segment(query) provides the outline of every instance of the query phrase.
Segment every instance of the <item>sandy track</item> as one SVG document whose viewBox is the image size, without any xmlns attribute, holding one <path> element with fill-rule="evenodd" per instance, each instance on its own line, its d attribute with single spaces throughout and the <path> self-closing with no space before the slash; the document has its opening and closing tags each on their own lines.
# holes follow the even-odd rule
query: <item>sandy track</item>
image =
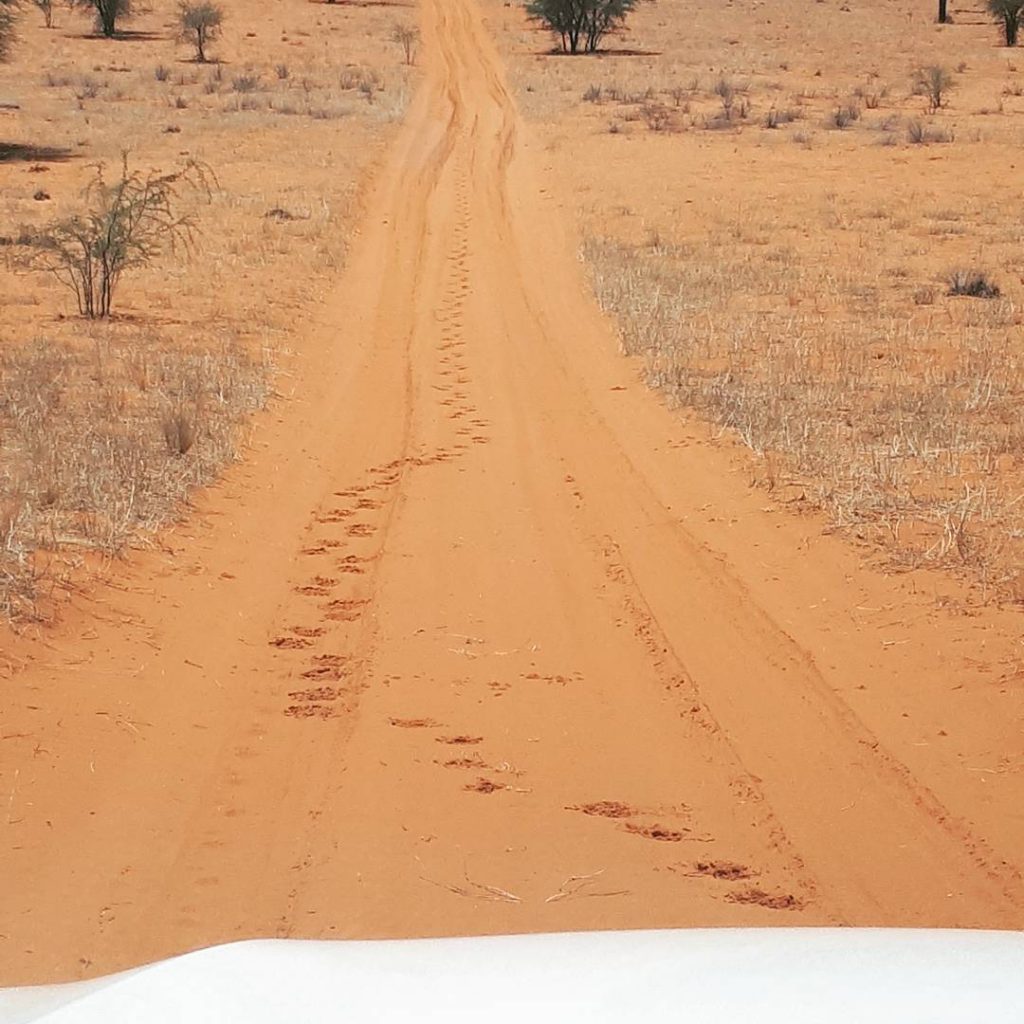
<svg viewBox="0 0 1024 1024">
<path fill-rule="evenodd" d="M 1019 926 L 1024 922 L 1024 888 L 1008 857 L 1022 826 L 991 805 L 984 823 L 967 819 L 974 793 L 939 766 L 926 778 L 839 695 L 874 664 L 848 635 L 817 634 L 769 596 L 772 565 L 790 571 L 791 608 L 804 607 L 809 587 L 848 598 L 879 582 L 851 577 L 849 564 L 799 565 L 792 532 L 753 512 L 757 500 L 720 475 L 721 458 L 691 445 L 678 421 L 638 387 L 588 300 L 479 15 L 470 0 L 427 0 L 424 15 L 425 85 L 379 178 L 338 299 L 298 363 L 294 399 L 262 428 L 256 454 L 211 495 L 176 552 L 139 561 L 121 591 L 107 591 L 49 644 L 17 648 L 19 700 L 4 730 L 5 841 L 0 868 L 8 883 L 0 915 L 0 981 L 34 981 L 96 973 L 218 941 L 249 936 L 360 937 L 633 926 L 827 923 Z M 709 505 L 739 523 L 728 556 L 697 513 Z M 736 561 L 745 544 L 768 575 Z"/>
</svg>

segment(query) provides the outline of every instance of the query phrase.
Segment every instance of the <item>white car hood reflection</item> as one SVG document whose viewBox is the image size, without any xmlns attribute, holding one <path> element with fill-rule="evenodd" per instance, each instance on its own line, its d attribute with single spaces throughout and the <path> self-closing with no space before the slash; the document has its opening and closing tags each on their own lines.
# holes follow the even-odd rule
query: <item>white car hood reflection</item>
<svg viewBox="0 0 1024 1024">
<path fill-rule="evenodd" d="M 788 928 L 609 932 L 383 941 L 254 940 L 217 946 L 101 979 L 62 985 L 0 990 L 0 1024 L 110 1024 L 123 1021 L 141 1024 L 226 1024 L 318 1024 L 322 1022 L 444 1022 L 448 1024 L 536 1024 L 542 1022 L 606 1024 L 647 1020 L 715 1024 L 1020 1024 L 1024 1021 L 1024 933 L 982 931 Z"/>
</svg>

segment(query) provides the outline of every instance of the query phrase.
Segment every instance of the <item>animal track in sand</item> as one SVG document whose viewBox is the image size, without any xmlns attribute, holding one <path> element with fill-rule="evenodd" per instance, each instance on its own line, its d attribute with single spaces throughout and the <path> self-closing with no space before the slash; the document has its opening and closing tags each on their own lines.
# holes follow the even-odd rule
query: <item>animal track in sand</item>
<svg viewBox="0 0 1024 1024">
<path fill-rule="evenodd" d="M 434 763 L 446 768 L 487 770 L 490 766 L 477 755 L 471 757 L 455 758 L 444 761 L 435 761 Z"/>
<path fill-rule="evenodd" d="M 329 679 L 337 680 L 342 678 L 346 661 L 342 656 L 326 654 L 314 658 L 314 666 L 300 673 L 302 678 L 314 680 Z"/>
<path fill-rule="evenodd" d="M 634 816 L 639 812 L 629 805 L 618 801 L 599 801 L 585 804 L 568 806 L 567 810 L 576 811 L 588 815 L 620 819 Z"/>
<path fill-rule="evenodd" d="M 505 786 L 494 782 L 484 777 L 480 777 L 475 782 L 462 787 L 467 791 L 477 792 L 478 793 L 489 794 L 506 788 Z"/>
<path fill-rule="evenodd" d="M 350 622 L 358 620 L 361 615 L 361 609 L 370 602 L 365 599 L 335 599 L 323 606 L 325 610 L 325 618 L 330 621 L 345 621 Z"/>
<path fill-rule="evenodd" d="M 295 704 L 286 708 L 283 713 L 287 717 L 291 717 L 299 719 L 317 718 L 324 719 L 332 718 L 336 716 L 336 711 L 332 706 L 323 704 Z"/>
<path fill-rule="evenodd" d="M 758 888 L 749 888 L 727 894 L 725 898 L 728 902 L 747 905 L 756 905 L 775 910 L 799 910 L 803 908 L 805 902 L 792 894 L 782 893 L 770 894 Z"/>
<path fill-rule="evenodd" d="M 269 645 L 281 649 L 301 649 L 310 647 L 312 644 L 310 640 L 295 636 L 279 636 L 268 641 Z"/>
<path fill-rule="evenodd" d="M 324 686 L 307 689 L 288 692 L 288 697 L 294 701 L 308 703 L 337 700 L 343 695 L 343 691 L 333 687 Z"/>
<path fill-rule="evenodd" d="M 349 509 L 338 508 L 314 517 L 316 522 L 320 524 L 334 524 L 350 517 L 355 514 L 353 510 Z"/>
<path fill-rule="evenodd" d="M 523 675 L 524 679 L 532 681 L 540 681 L 565 686 L 571 682 L 578 682 L 582 681 L 583 677 L 580 673 L 574 673 L 570 676 L 559 674 L 542 675 L 536 672 L 533 672 Z"/>
<path fill-rule="evenodd" d="M 377 554 L 367 557 L 362 557 L 350 554 L 340 558 L 333 564 L 333 568 L 337 571 L 346 574 L 353 575 L 357 575 L 365 573 L 364 565 L 376 562 L 379 555 Z"/>
<path fill-rule="evenodd" d="M 699 861 L 695 863 L 689 874 L 697 876 L 703 876 L 726 881 L 733 881 L 751 878 L 754 873 L 745 865 L 723 860 L 713 860 L 711 861 Z"/>
<path fill-rule="evenodd" d="M 660 842 L 679 842 L 686 838 L 685 831 L 672 830 L 659 825 L 642 826 L 629 822 L 623 828 L 627 832 Z"/>
</svg>

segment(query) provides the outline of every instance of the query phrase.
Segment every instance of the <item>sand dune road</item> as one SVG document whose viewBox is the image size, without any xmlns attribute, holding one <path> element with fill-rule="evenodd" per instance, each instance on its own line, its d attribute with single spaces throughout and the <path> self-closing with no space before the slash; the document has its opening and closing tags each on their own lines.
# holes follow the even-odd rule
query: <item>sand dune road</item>
<svg viewBox="0 0 1024 1024">
<path fill-rule="evenodd" d="M 296 360 L 293 395 L 259 425 L 252 456 L 203 498 L 192 520 L 79 609 L 48 638 L 11 649 L 23 667 L 4 687 L 17 694 L 3 721 L 0 979 L 9 984 L 86 976 L 242 936 L 385 937 L 643 926 L 853 924 L 1007 927 L 1024 926 L 1024 892 L 1017 864 L 1024 828 L 1009 775 L 966 772 L 963 752 L 994 757 L 1013 726 L 993 695 L 957 686 L 956 631 L 924 615 L 902 583 L 865 570 L 855 552 L 765 505 L 730 461 L 642 388 L 587 294 L 539 153 L 521 122 L 473 0 L 425 0 L 423 82 L 398 141 L 376 174 L 364 222 L 336 296 Z"/>
</svg>

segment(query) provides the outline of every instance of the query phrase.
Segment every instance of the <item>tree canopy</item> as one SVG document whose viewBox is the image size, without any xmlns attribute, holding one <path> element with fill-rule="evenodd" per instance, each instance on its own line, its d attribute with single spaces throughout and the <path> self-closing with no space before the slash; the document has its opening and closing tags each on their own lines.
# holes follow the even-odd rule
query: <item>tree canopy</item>
<svg viewBox="0 0 1024 1024">
<path fill-rule="evenodd" d="M 526 9 L 530 18 L 543 24 L 559 39 L 562 50 L 570 54 L 595 52 L 605 36 L 621 26 L 641 0 L 527 0 Z"/>
</svg>

